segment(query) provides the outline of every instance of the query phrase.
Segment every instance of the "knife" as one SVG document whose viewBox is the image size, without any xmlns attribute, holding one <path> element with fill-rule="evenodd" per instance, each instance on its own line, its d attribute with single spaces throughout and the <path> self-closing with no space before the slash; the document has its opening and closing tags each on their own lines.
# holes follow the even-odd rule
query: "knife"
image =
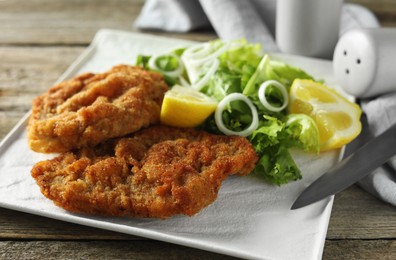
<svg viewBox="0 0 396 260">
<path fill-rule="evenodd" d="M 291 207 L 292 210 L 300 208 L 316 202 L 329 196 L 337 193 L 347 188 L 364 177 L 377 168 L 387 162 L 390 158 L 396 154 L 396 123 L 393 125 L 380 135 L 372 139 L 356 151 L 346 157 L 334 167 L 320 177 L 303 191 Z"/>
</svg>

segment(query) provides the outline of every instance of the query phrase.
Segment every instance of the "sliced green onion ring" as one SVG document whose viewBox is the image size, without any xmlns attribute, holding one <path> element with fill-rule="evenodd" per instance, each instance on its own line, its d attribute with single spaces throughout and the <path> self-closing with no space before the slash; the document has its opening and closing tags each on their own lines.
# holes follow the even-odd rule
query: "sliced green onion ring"
<svg viewBox="0 0 396 260">
<path fill-rule="evenodd" d="M 172 53 L 169 54 L 153 55 L 150 59 L 148 63 L 148 64 L 150 68 L 158 71 L 170 77 L 179 77 L 182 73 L 184 68 L 183 63 L 178 56 Z M 178 67 L 174 70 L 170 71 L 164 70 L 163 69 L 158 67 L 157 64 L 157 59 L 164 56 L 169 56 L 173 58 L 177 59 L 178 63 Z"/>
<path fill-rule="evenodd" d="M 259 123 L 257 109 L 249 99 L 249 98 L 244 95 L 240 93 L 232 93 L 223 98 L 218 105 L 215 112 L 215 121 L 217 126 L 221 132 L 227 135 L 237 135 L 245 137 L 250 135 L 253 131 L 257 129 Z M 252 121 L 250 125 L 245 129 L 239 132 L 228 129 L 225 125 L 223 121 L 223 115 L 222 117 L 223 112 L 228 104 L 234 101 L 238 101 L 238 100 L 246 103 L 249 107 L 251 111 L 252 115 Z"/>
<path fill-rule="evenodd" d="M 212 51 L 210 44 L 206 43 L 206 45 L 202 47 L 202 50 L 199 50 L 199 48 L 201 45 L 197 46 L 193 46 L 189 48 L 183 53 L 182 58 L 185 63 L 188 59 L 188 61 L 191 65 L 196 66 L 200 66 L 207 62 L 214 60 L 229 48 L 229 44 L 228 42 L 224 42 L 223 46 L 222 46 L 213 52 Z M 197 52 L 196 49 L 198 49 L 198 50 Z"/>
<path fill-rule="evenodd" d="M 215 74 L 216 71 L 219 66 L 219 61 L 216 57 L 212 62 L 209 69 L 202 78 L 200 78 L 196 83 L 195 81 L 192 85 L 193 88 L 197 90 L 201 90 L 209 81 L 211 77 Z"/>
<path fill-rule="evenodd" d="M 199 58 L 206 55 L 210 52 L 210 44 L 208 43 L 202 43 L 204 44 L 199 44 L 189 47 L 184 51 L 182 56 L 184 56 L 192 59 L 197 58 Z"/>
<path fill-rule="evenodd" d="M 258 93 L 259 99 L 263 106 L 270 111 L 275 112 L 279 112 L 286 108 L 288 104 L 289 100 L 289 98 L 287 90 L 285 86 L 279 82 L 275 80 L 267 80 L 261 84 Z M 267 100 L 265 94 L 265 92 L 268 86 L 273 86 L 277 88 L 281 93 L 283 98 L 283 103 L 281 107 L 271 105 Z"/>
<path fill-rule="evenodd" d="M 179 76 L 179 81 L 181 85 L 181 86 L 186 87 L 191 87 L 191 86 L 188 82 L 183 76 Z"/>
</svg>

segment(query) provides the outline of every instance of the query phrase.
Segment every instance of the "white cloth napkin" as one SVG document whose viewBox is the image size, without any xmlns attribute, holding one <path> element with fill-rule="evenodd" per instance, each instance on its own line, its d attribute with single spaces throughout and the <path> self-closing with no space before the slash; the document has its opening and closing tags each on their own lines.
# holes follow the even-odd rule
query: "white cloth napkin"
<svg viewBox="0 0 396 260">
<path fill-rule="evenodd" d="M 378 136 L 395 123 L 396 123 L 396 92 L 394 92 L 389 94 L 383 95 L 371 100 L 363 100 L 361 105 L 363 110 L 367 117 L 369 131 L 372 136 Z M 371 193 L 396 207 L 396 156 L 394 156 L 383 166 L 378 168 L 365 178 L 359 182 L 360 186 Z"/>
<path fill-rule="evenodd" d="M 270 52 L 279 51 L 274 39 L 275 31 L 276 0 L 151 0 L 147 0 L 138 18 L 135 22 L 135 26 L 141 29 L 154 29 L 181 32 L 187 32 L 198 28 L 212 26 L 221 39 L 232 39 L 245 38 L 249 41 L 261 43 L 266 50 Z M 362 108 L 368 119 L 370 132 L 375 137 L 396 121 L 396 93 L 391 93 L 372 100 L 363 100 Z M 379 168 L 359 182 L 360 186 L 369 192 L 389 203 L 396 206 L 396 156 L 389 163 Z M 340 35 L 351 29 L 358 28 L 373 28 L 381 26 L 372 12 L 366 8 L 355 4 L 343 4 L 340 25 Z"/>
<path fill-rule="evenodd" d="M 147 29 L 154 29 L 179 32 L 185 32 L 202 27 L 209 26 L 210 23 L 201 6 L 197 0 L 186 1 L 180 0 L 155 0 L 153 1 L 146 1 L 142 9 L 140 14 L 135 23 L 138 28 Z"/>
</svg>

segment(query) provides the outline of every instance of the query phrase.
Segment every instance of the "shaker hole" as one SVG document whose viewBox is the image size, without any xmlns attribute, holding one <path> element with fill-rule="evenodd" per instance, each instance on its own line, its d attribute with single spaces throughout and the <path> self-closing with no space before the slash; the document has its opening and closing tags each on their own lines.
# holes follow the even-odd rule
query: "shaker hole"
<svg viewBox="0 0 396 260">
<path fill-rule="evenodd" d="M 347 55 L 347 51 L 345 49 L 343 53 L 344 55 L 345 57 Z"/>
<path fill-rule="evenodd" d="M 346 69 L 345 73 L 346 71 L 346 74 L 348 74 L 350 73 L 349 69 Z"/>
<path fill-rule="evenodd" d="M 357 64 L 360 64 L 361 62 L 361 60 L 359 58 L 356 60 Z"/>
</svg>

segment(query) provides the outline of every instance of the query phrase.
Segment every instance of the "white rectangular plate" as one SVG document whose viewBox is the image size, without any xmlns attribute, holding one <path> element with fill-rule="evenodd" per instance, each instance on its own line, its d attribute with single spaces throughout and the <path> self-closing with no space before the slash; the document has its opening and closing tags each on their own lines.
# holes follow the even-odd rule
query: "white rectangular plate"
<svg viewBox="0 0 396 260">
<path fill-rule="evenodd" d="M 253 259 L 321 259 L 333 201 L 333 196 L 312 205 L 294 211 L 290 210 L 291 205 L 304 188 L 339 161 L 340 151 L 327 152 L 316 156 L 293 150 L 293 155 L 303 174 L 303 179 L 280 187 L 267 184 L 263 180 L 252 177 L 230 177 L 223 183 L 216 201 L 193 217 L 177 216 L 166 220 L 129 218 L 110 218 L 71 214 L 55 206 L 41 194 L 30 173 L 31 168 L 37 162 L 53 156 L 34 153 L 28 148 L 26 130 L 27 115 L 0 144 L 0 206 L 7 208 L 80 224 L 164 241 L 238 257 Z M 102 72 L 117 64 L 134 64 L 138 54 L 153 54 L 170 51 L 175 48 L 194 44 L 194 42 L 135 33 L 109 30 L 100 30 L 89 47 L 71 66 L 59 80 L 64 80 L 82 72 Z M 278 54 L 272 54 L 272 58 L 280 59 L 304 69 L 317 78 L 324 79 L 329 86 L 338 87 L 332 76 L 331 62 Z"/>
</svg>

